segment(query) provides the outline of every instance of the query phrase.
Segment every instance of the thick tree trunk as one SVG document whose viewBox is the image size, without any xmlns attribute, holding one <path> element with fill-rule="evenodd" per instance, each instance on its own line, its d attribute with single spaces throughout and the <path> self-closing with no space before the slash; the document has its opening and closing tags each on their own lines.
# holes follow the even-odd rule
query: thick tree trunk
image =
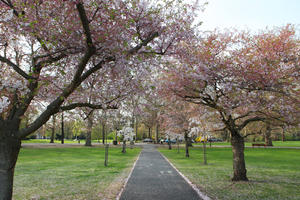
<svg viewBox="0 0 300 200">
<path fill-rule="evenodd" d="M 233 153 L 233 172 L 234 172 L 233 176 L 232 181 L 248 181 L 248 179 L 246 173 L 247 173 L 244 156 L 244 138 L 237 133 L 232 133 L 231 140 L 232 149 Z"/>
<path fill-rule="evenodd" d="M 52 118 L 53 122 L 51 132 L 52 130 L 51 134 L 50 143 L 54 143 L 55 131 L 55 124 L 56 120 L 55 119 L 55 115 L 52 115 Z"/>
<path fill-rule="evenodd" d="M 188 157 L 189 157 L 189 141 L 188 134 L 186 133 L 184 134 L 185 140 L 185 156 Z"/>
<path fill-rule="evenodd" d="M 12 198 L 13 186 L 13 181 L 15 165 L 18 157 L 19 152 L 21 145 L 21 141 L 17 139 L 11 138 L 2 138 L 0 133 L 0 200 L 11 200 Z"/>
<path fill-rule="evenodd" d="M 265 140 L 266 146 L 273 146 L 271 136 L 271 128 L 270 123 L 266 123 L 266 127 Z"/>
</svg>

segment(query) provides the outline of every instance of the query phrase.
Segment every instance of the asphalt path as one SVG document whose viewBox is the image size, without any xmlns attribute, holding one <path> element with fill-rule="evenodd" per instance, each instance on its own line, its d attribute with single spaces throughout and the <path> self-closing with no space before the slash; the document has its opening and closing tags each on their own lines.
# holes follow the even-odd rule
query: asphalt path
<svg viewBox="0 0 300 200">
<path fill-rule="evenodd" d="M 123 192 L 121 195 L 120 200 L 186 200 L 197 200 L 201 199 L 197 193 L 178 173 L 162 156 L 155 148 L 155 146 L 150 144 L 146 144 L 148 145 L 143 145 L 143 149 L 139 158 L 135 166 Z"/>
</svg>

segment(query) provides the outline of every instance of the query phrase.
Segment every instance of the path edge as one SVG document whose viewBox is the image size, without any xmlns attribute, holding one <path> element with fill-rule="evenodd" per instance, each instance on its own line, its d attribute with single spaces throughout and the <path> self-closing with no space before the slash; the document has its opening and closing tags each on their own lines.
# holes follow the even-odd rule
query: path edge
<svg viewBox="0 0 300 200">
<path fill-rule="evenodd" d="M 210 200 L 212 199 L 200 191 L 196 185 L 194 184 L 183 174 L 167 159 L 162 153 L 158 151 L 165 160 L 173 167 L 186 182 L 194 189 L 201 199 L 202 198 L 204 200 Z"/>
<path fill-rule="evenodd" d="M 128 182 L 132 175 L 132 174 L 137 162 L 139 159 L 142 152 L 143 151 L 141 151 L 138 156 L 132 167 L 132 168 L 127 178 L 126 179 L 124 184 L 123 185 L 123 186 L 120 191 L 116 198 L 116 200 L 119 200 Z"/>
</svg>

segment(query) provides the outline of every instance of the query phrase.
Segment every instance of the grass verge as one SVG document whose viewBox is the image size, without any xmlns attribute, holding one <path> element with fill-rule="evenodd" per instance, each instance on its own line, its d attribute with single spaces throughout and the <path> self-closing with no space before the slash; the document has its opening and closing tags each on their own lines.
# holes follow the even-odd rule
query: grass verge
<svg viewBox="0 0 300 200">
<path fill-rule="evenodd" d="M 32 199 L 46 200 L 47 199 L 55 200 L 62 199 L 66 200 L 81 199 L 115 199 L 123 184 L 140 150 L 139 148 L 127 149 L 127 153 L 123 154 L 120 148 L 109 148 L 109 158 L 108 167 L 104 167 L 104 148 L 81 147 L 82 148 L 22 148 L 16 167 L 15 174 L 13 199 L 17 200 Z"/>
<path fill-rule="evenodd" d="M 257 199 L 274 200 L 279 200 L 283 199 L 288 200 L 293 200 L 300 199 L 300 191 L 299 187 L 300 183 L 300 149 L 245 149 L 246 166 L 247 166 L 249 182 L 240 182 L 234 183 L 230 181 L 232 174 L 232 153 L 230 148 L 207 148 L 208 165 L 203 165 L 203 153 L 201 148 L 190 148 L 190 158 L 184 158 L 184 149 L 181 149 L 179 155 L 176 148 L 172 150 L 164 149 L 159 149 L 176 167 L 180 171 L 199 187 L 201 191 L 205 193 L 213 199 L 232 200 L 253 200 Z"/>
</svg>

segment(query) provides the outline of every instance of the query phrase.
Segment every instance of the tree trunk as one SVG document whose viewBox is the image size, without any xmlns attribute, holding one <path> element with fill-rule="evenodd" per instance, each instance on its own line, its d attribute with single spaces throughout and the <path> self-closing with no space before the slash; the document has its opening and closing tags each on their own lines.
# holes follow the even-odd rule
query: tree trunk
<svg viewBox="0 0 300 200">
<path fill-rule="evenodd" d="M 137 141 L 138 135 L 138 119 L 136 116 L 135 120 L 136 118 L 135 125 L 135 135 L 136 133 L 135 137 L 135 141 Z"/>
<path fill-rule="evenodd" d="M 13 186 L 13 181 L 15 165 L 17 160 L 21 145 L 21 141 L 17 139 L 11 138 L 2 138 L 0 135 L 0 188 L 0 200 L 11 200 L 12 198 Z"/>
<path fill-rule="evenodd" d="M 50 143 L 54 143 L 55 131 L 55 124 L 56 118 L 55 120 L 55 115 L 52 115 L 53 125 L 52 123 L 52 127 L 51 131 L 52 129 L 51 136 Z"/>
<path fill-rule="evenodd" d="M 91 141 L 91 137 L 93 122 L 93 117 L 92 112 L 88 117 L 88 128 L 87 126 L 88 130 L 87 128 L 88 132 L 87 130 L 86 141 L 85 146 L 92 146 Z"/>
<path fill-rule="evenodd" d="M 206 143 L 204 140 L 203 145 L 203 157 L 204 165 L 207 165 L 207 158 L 206 153 L 207 155 L 206 150 Z"/>
<path fill-rule="evenodd" d="M 244 156 L 244 138 L 237 133 L 231 133 L 231 142 L 233 154 L 233 169 L 234 173 L 233 176 L 232 181 L 248 181 L 248 179 L 246 173 L 247 173 Z"/>
<path fill-rule="evenodd" d="M 61 116 L 61 144 L 64 144 L 64 136 L 65 138 L 64 129 L 64 115 L 62 111 Z"/>
<path fill-rule="evenodd" d="M 170 151 L 172 148 L 171 143 L 169 138 L 168 141 L 168 147 Z"/>
<path fill-rule="evenodd" d="M 184 134 L 185 140 L 185 156 L 188 157 L 189 157 L 189 147 L 188 134 L 186 133 Z"/>
<path fill-rule="evenodd" d="M 102 122 L 102 143 L 105 144 L 105 124 L 106 123 Z"/>
<path fill-rule="evenodd" d="M 105 144 L 105 159 L 104 166 L 107 167 L 108 165 L 108 152 L 109 144 Z"/>
<path fill-rule="evenodd" d="M 271 136 L 271 128 L 270 123 L 266 123 L 266 127 L 265 140 L 266 146 L 273 146 Z"/>
<path fill-rule="evenodd" d="M 151 128 L 149 128 L 148 131 L 148 138 L 152 138 L 151 135 Z"/>
<path fill-rule="evenodd" d="M 126 153 L 126 142 L 127 141 L 123 140 L 123 144 L 122 153 Z"/>
<path fill-rule="evenodd" d="M 159 125 L 157 122 L 156 126 L 155 137 L 155 143 L 158 143 L 158 139 L 159 129 Z"/>
<path fill-rule="evenodd" d="M 285 131 L 284 126 L 280 127 L 282 128 L 282 142 L 286 141 L 285 140 Z"/>
</svg>

